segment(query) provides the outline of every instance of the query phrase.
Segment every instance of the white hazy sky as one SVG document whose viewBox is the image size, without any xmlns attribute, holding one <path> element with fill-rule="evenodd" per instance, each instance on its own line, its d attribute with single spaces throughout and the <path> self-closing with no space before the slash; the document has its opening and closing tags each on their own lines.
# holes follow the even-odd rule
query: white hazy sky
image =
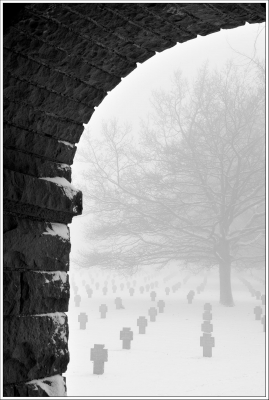
<svg viewBox="0 0 269 400">
<path fill-rule="evenodd" d="M 174 71 L 180 69 L 185 77 L 190 79 L 195 76 L 200 67 L 207 61 L 212 68 L 216 67 L 221 68 L 230 58 L 234 58 L 239 64 L 249 62 L 242 57 L 236 54 L 234 50 L 252 57 L 256 45 L 256 55 L 261 58 L 265 58 L 265 24 L 247 24 L 241 27 L 229 30 L 225 30 L 206 36 L 198 36 L 197 38 L 182 44 L 178 44 L 172 48 L 157 54 L 153 57 L 142 64 L 138 64 L 137 68 L 130 74 L 114 89 L 110 92 L 95 111 L 89 123 L 85 128 L 83 135 L 98 135 L 101 129 L 102 122 L 114 118 L 118 119 L 120 123 L 127 122 L 133 126 L 133 133 L 139 128 L 139 122 L 141 118 L 146 118 L 150 110 L 150 98 L 153 90 L 160 89 L 165 89 L 169 84 Z M 76 217 L 71 225 L 72 245 L 84 239 L 79 233 L 83 218 Z M 75 187 L 79 188 L 79 183 L 81 164 L 77 162 L 75 157 L 73 168 L 73 183 Z M 83 146 L 83 141 L 77 144 L 78 150 Z"/>
</svg>

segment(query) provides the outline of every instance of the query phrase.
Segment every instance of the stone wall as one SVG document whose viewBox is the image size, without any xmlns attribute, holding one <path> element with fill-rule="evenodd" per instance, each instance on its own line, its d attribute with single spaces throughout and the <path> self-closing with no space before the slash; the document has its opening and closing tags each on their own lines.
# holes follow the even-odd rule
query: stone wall
<svg viewBox="0 0 269 400">
<path fill-rule="evenodd" d="M 68 279 L 70 244 L 68 225 L 73 217 L 82 213 L 82 194 L 71 186 L 71 168 L 79 139 L 94 110 L 111 90 L 140 63 L 144 62 L 155 54 L 183 42 L 193 39 L 198 35 L 204 35 L 250 23 L 265 22 L 265 3 L 172 3 L 64 3 L 44 3 L 38 2 L 26 4 L 4 4 L 4 39 L 3 44 L 4 66 L 4 109 L 3 113 L 4 179 L 3 201 L 4 221 L 4 396 L 26 397 L 63 395 L 65 391 L 65 382 L 61 374 L 66 371 L 69 359 L 67 315 L 69 295 L 69 283 Z"/>
</svg>

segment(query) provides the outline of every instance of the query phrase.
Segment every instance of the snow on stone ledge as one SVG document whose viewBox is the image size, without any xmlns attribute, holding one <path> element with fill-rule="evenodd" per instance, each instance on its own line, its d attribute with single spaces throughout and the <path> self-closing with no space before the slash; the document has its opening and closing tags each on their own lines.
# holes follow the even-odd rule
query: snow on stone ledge
<svg viewBox="0 0 269 400">
<path fill-rule="evenodd" d="M 50 229 L 48 225 L 46 228 L 46 232 L 41 233 L 44 235 L 60 236 L 63 239 L 69 241 L 70 239 L 70 234 L 68 226 L 64 224 L 58 223 L 52 223 L 50 224 L 52 229 Z"/>
<path fill-rule="evenodd" d="M 54 281 L 58 281 L 59 279 L 64 285 L 67 281 L 67 272 L 61 271 L 32 271 L 35 273 L 39 273 L 52 275 L 52 277 L 51 281 L 47 280 L 46 278 L 45 283 L 49 283 Z"/>
<path fill-rule="evenodd" d="M 37 314 L 32 315 L 32 317 L 47 317 L 52 318 L 53 322 L 55 326 L 55 330 L 53 335 L 51 339 L 54 343 L 55 341 L 55 337 L 56 337 L 60 338 L 63 342 L 67 343 L 67 333 L 65 323 L 67 323 L 67 316 L 65 313 L 61 312 L 53 312 L 55 313 Z M 62 349 L 59 349 L 58 352 L 59 354 L 63 354 Z"/>
<path fill-rule="evenodd" d="M 63 170 L 63 169 L 66 170 L 71 168 L 70 165 L 63 163 L 57 163 L 57 168 Z"/>
<path fill-rule="evenodd" d="M 72 200 L 73 197 L 77 194 L 79 190 L 75 189 L 73 185 L 66 179 L 62 177 L 42 177 L 38 179 L 40 179 L 53 182 L 54 183 L 62 187 L 67 197 Z"/>
<path fill-rule="evenodd" d="M 55 375 L 53 376 L 41 379 L 32 380 L 32 381 L 25 383 L 30 385 L 38 386 L 42 389 L 47 393 L 49 397 L 67 396 L 66 387 L 64 379 L 61 375 Z"/>
<path fill-rule="evenodd" d="M 54 322 L 58 325 L 64 325 L 65 321 L 66 321 L 67 315 L 65 313 L 61 312 L 53 312 L 55 313 L 38 314 L 33 314 L 32 316 L 34 317 L 39 316 L 44 317 L 48 317 L 52 318 Z"/>
<path fill-rule="evenodd" d="M 62 143 L 72 148 L 76 147 L 75 146 L 75 145 L 71 143 L 66 141 L 58 140 L 58 143 Z"/>
</svg>

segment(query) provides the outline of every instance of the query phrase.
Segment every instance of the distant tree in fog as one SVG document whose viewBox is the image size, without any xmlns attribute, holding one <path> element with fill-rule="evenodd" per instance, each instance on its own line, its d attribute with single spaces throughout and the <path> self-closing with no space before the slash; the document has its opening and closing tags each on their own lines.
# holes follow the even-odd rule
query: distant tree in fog
<svg viewBox="0 0 269 400">
<path fill-rule="evenodd" d="M 242 268 L 264 265 L 265 248 L 264 232 L 265 228 L 265 109 L 264 76 L 260 69 L 238 67 L 231 63 L 222 71 L 212 71 L 206 66 L 199 72 L 195 81 L 190 86 L 180 72 L 175 73 L 171 90 L 154 92 L 152 103 L 153 112 L 147 123 L 143 124 L 139 137 L 132 137 L 129 129 L 114 122 L 104 124 L 101 137 L 93 140 L 89 135 L 82 155 L 88 163 L 85 173 L 84 200 L 86 211 L 92 214 L 92 221 L 87 228 L 87 237 L 92 241 L 89 252 L 81 254 L 80 265 L 87 267 L 97 265 L 109 268 L 131 269 L 141 265 L 157 265 L 161 267 L 172 261 L 183 261 L 191 268 L 207 268 L 218 265 L 220 281 L 220 302 L 228 307 L 233 305 L 230 274 L 231 266 Z"/>
</svg>

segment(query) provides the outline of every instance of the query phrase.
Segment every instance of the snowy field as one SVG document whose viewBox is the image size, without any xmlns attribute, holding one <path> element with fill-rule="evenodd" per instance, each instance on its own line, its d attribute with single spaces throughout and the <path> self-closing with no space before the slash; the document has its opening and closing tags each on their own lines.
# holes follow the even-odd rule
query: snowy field
<svg viewBox="0 0 269 400">
<path fill-rule="evenodd" d="M 148 270 L 126 278 L 113 272 L 94 270 L 80 272 L 70 269 L 71 296 L 68 315 L 70 330 L 69 336 L 70 362 L 66 375 L 68 396 L 179 396 L 265 396 L 265 335 L 261 321 L 255 319 L 253 308 L 259 304 L 266 313 L 261 301 L 252 296 L 248 289 L 234 273 L 233 278 L 233 290 L 235 307 L 224 307 L 219 304 L 219 285 L 217 272 L 211 272 L 207 277 L 207 283 L 204 290 L 199 295 L 196 290 L 203 281 L 205 275 L 190 275 L 186 272 L 181 274 L 171 267 L 160 271 Z M 212 358 L 203 357 L 203 351 L 200 342 L 203 307 L 206 302 L 211 302 L 213 331 L 212 335 L 215 339 Z M 103 376 L 93 374 L 93 363 L 90 359 L 90 350 L 96 344 L 104 344 L 109 353 Z M 123 350 L 120 332 L 123 327 L 129 327 L 134 332 L 130 350 Z M 156 322 L 150 322 L 148 312 L 150 307 L 157 307 L 157 302 L 161 299 L 165 301 L 164 313 L 157 313 Z M 264 283 L 248 274 L 242 275 L 254 288 L 264 294 Z M 138 334 L 137 318 L 144 315 L 148 320 L 146 334 Z M 88 321 L 86 329 L 82 330 L 78 321 L 78 315 L 82 312 L 88 313 Z M 108 310 L 105 319 L 101 319 L 99 310 L 100 304 L 107 304 Z M 81 297 L 80 307 L 75 307 L 75 284 L 78 288 L 78 293 Z M 192 304 L 188 304 L 186 297 L 190 289 L 196 292 Z M 114 301 L 116 297 L 121 297 L 124 309 L 117 310 Z M 85 287 L 87 283 L 93 290 L 92 298 L 88 298 Z M 150 289 L 141 294 L 139 288 L 146 285 L 152 285 Z M 172 286 L 181 281 L 181 288 L 173 293 Z M 153 289 L 157 295 L 155 301 L 151 300 L 150 293 Z M 135 289 L 133 297 L 129 294 L 128 284 Z M 106 280 L 108 291 L 105 296 L 102 291 Z M 112 293 L 113 280 L 118 290 Z M 166 287 L 170 288 L 169 296 L 165 292 Z M 124 290 L 120 289 L 120 283 L 124 283 Z M 99 290 L 95 286 L 97 281 L 100 285 Z"/>
</svg>

